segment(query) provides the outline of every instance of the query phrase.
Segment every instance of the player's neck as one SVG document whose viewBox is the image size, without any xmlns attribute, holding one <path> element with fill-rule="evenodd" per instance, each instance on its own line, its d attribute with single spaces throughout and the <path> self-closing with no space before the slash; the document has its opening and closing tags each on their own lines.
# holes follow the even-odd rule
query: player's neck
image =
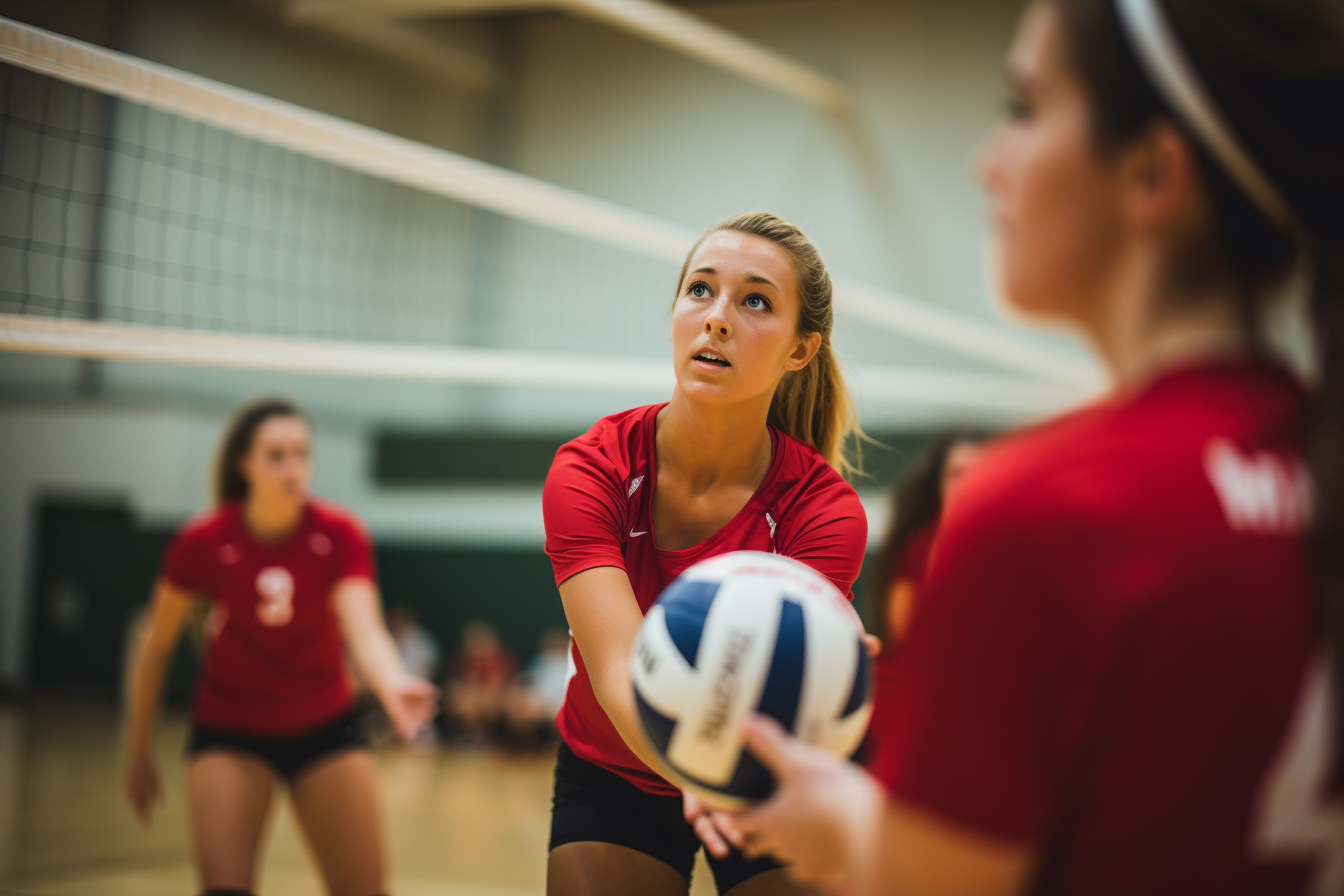
<svg viewBox="0 0 1344 896">
<path fill-rule="evenodd" d="M 672 399 L 658 415 L 656 437 L 657 462 L 660 479 L 669 472 L 688 484 L 693 491 L 704 491 L 721 484 L 759 484 L 768 472 L 771 459 L 771 443 L 767 425 L 769 407 L 723 407 L 694 404 L 679 392 L 674 392 Z"/>
<path fill-rule="evenodd" d="M 301 522 L 303 511 L 303 504 L 290 501 L 267 501 L 250 497 L 243 505 L 243 517 L 250 534 L 259 541 L 266 542 L 279 541 L 291 533 Z"/>
<path fill-rule="evenodd" d="M 1096 313 L 1082 324 L 1118 387 L 1131 390 L 1171 369 L 1218 358 L 1248 355 L 1252 344 L 1236 304 L 1229 291 L 1211 290 L 1203 294 L 1178 294 L 1163 289 L 1156 259 L 1131 265 L 1095 305 Z"/>
</svg>

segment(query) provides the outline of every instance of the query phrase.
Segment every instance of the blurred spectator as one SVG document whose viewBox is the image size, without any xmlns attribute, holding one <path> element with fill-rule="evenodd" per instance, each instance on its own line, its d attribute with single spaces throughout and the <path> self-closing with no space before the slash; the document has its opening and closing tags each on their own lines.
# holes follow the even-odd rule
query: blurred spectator
<svg viewBox="0 0 1344 896">
<path fill-rule="evenodd" d="M 436 680 L 440 659 L 440 650 L 438 642 L 430 632 L 421 626 L 414 611 L 404 606 L 397 606 L 390 609 L 388 616 L 388 628 L 404 664 L 410 673 L 431 681 Z"/>
<path fill-rule="evenodd" d="M 461 649 L 451 666 L 446 687 L 446 715 L 450 731 L 468 745 L 482 745 L 505 721 L 510 685 L 517 670 L 517 662 L 500 640 L 494 628 L 487 621 L 475 620 L 464 626 Z"/>
<path fill-rule="evenodd" d="M 549 629 L 542 635 L 538 652 L 518 678 L 510 693 L 508 709 L 511 736 L 516 746 L 539 747 L 554 740 L 556 736 L 555 719 L 564 700 L 570 673 L 570 637 L 566 631 L 559 629 Z"/>
<path fill-rule="evenodd" d="M 884 646 L 874 665 L 875 705 L 864 754 L 869 757 L 880 756 L 884 717 L 883 692 L 889 690 L 901 644 L 909 635 L 920 604 L 920 588 L 942 514 L 954 495 L 959 478 L 981 457 L 986 436 L 961 432 L 950 432 L 937 436 L 895 487 L 887 532 L 870 579 L 865 602 L 867 629 L 881 638 Z"/>
<path fill-rule="evenodd" d="M 420 624 L 414 611 L 404 606 L 395 606 L 388 611 L 388 628 L 402 661 L 409 673 L 429 681 L 435 681 L 440 663 L 440 648 L 434 636 Z M 436 745 L 438 738 L 437 729 L 431 725 L 426 725 L 409 745 L 414 748 L 429 749 Z"/>
</svg>

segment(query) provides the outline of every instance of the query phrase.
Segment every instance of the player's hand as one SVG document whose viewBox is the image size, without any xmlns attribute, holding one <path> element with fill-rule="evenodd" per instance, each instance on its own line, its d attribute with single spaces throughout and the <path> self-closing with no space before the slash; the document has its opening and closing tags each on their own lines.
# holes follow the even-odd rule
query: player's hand
<svg viewBox="0 0 1344 896">
<path fill-rule="evenodd" d="M 138 819 L 148 827 L 154 807 L 163 801 L 163 793 L 161 781 L 153 754 L 149 749 L 132 749 L 128 754 L 123 783 L 128 798 Z"/>
<path fill-rule="evenodd" d="M 691 825 L 708 852 L 716 858 L 724 858 L 729 854 L 730 845 L 719 827 L 732 828 L 731 817 L 726 813 L 710 809 L 698 797 L 688 792 L 683 792 L 683 806 L 684 816 Z"/>
<path fill-rule="evenodd" d="M 381 690 L 380 697 L 383 707 L 397 734 L 404 741 L 409 742 L 432 721 L 437 709 L 439 690 L 423 679 L 413 675 L 402 675 L 395 679 Z"/>
<path fill-rule="evenodd" d="M 769 853 L 786 864 L 794 878 L 824 890 L 843 890 L 855 870 L 873 861 L 885 797 L 879 785 L 859 768 L 823 750 L 790 737 L 773 719 L 755 714 L 746 723 L 747 746 L 774 775 L 778 788 L 768 800 L 749 810 L 734 815 L 718 828 L 751 858 Z"/>
</svg>

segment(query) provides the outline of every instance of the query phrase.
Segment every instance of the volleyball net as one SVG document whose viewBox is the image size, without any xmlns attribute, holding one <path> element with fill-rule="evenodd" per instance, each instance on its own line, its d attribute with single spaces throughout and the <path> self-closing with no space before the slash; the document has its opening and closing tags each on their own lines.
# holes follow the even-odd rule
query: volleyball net
<svg viewBox="0 0 1344 896">
<path fill-rule="evenodd" d="M 0 18 L 0 350 L 319 374 L 592 389 L 641 389 L 671 384 L 667 362 L 650 353 L 666 345 L 667 310 L 679 264 L 696 235 L 686 228 L 475 160 L 300 107 Z M 863 325 L 923 340 L 1004 370 L 1002 374 L 910 369 L 882 364 L 848 365 L 861 396 L 1024 413 L 1047 412 L 1085 395 L 1097 385 L 1094 367 L 1065 350 L 944 310 L 856 283 L 837 281 L 838 327 Z"/>
</svg>

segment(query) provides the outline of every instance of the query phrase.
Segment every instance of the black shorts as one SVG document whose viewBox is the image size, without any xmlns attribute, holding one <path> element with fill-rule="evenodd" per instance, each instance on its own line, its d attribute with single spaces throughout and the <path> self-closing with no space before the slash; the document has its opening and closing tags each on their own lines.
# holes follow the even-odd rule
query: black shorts
<svg viewBox="0 0 1344 896">
<path fill-rule="evenodd" d="M 669 865 L 689 881 L 701 843 L 692 826 L 683 817 L 682 797 L 649 794 L 614 773 L 581 759 L 562 740 L 557 758 L 549 850 L 573 842 L 606 842 L 634 849 Z M 769 859 L 746 860 L 740 851 L 734 850 L 722 860 L 705 853 L 719 893 L 724 895 L 736 885 L 756 875 L 783 867 Z"/>
<path fill-rule="evenodd" d="M 295 777 L 314 762 L 346 750 L 363 748 L 366 744 L 358 710 L 353 708 L 339 718 L 316 729 L 295 735 L 279 737 L 269 737 L 235 733 L 193 724 L 186 751 L 187 756 L 196 756 L 207 750 L 225 750 L 248 754 L 266 763 L 284 780 L 292 783 Z"/>
</svg>

